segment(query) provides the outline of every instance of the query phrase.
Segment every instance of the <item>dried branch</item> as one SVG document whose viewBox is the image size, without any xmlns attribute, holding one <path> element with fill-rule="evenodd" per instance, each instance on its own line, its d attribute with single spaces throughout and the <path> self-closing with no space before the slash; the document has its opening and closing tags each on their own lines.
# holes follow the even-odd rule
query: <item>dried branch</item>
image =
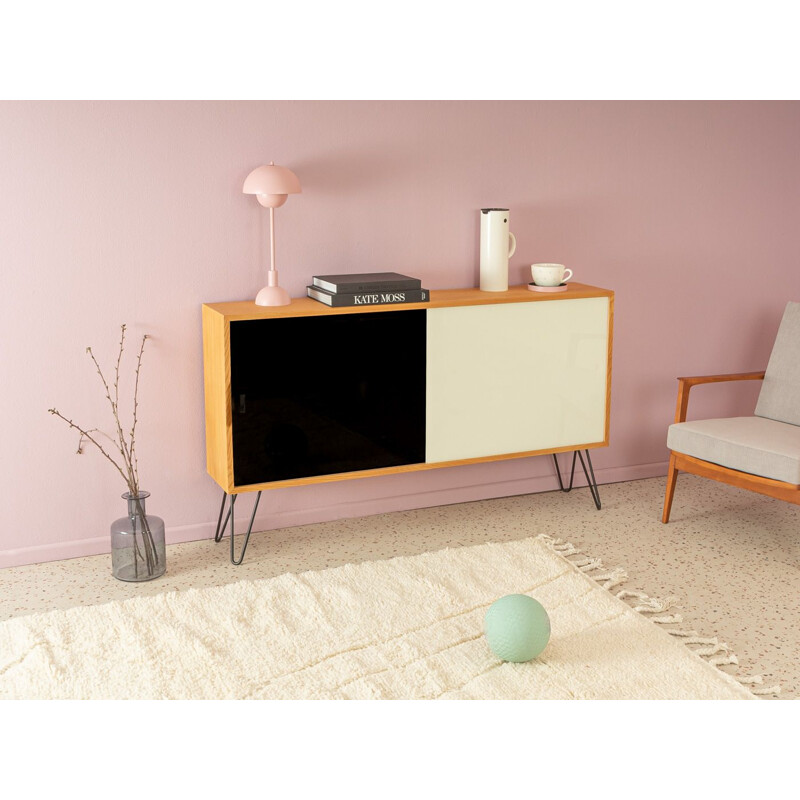
<svg viewBox="0 0 800 800">
<path fill-rule="evenodd" d="M 118 463 L 113 459 L 97 440 L 92 437 L 91 433 L 97 429 L 85 430 L 66 417 L 54 408 L 50 408 L 48 411 L 66 422 L 72 428 L 76 430 L 80 433 L 81 439 L 86 439 L 97 447 L 101 453 L 117 470 L 121 475 L 130 489 L 131 485 L 125 473 Z M 79 443 L 78 454 L 83 453 Z"/>
<path fill-rule="evenodd" d="M 137 363 L 135 373 L 135 379 L 133 405 L 133 419 L 129 437 L 130 445 L 130 450 L 133 460 L 133 468 L 137 486 L 138 486 L 138 460 L 135 453 L 135 431 L 137 422 L 138 402 L 138 392 L 139 380 L 142 358 L 145 342 L 149 337 L 146 333 L 142 338 L 141 344 L 137 359 Z"/>
<path fill-rule="evenodd" d="M 115 448 L 119 451 L 119 446 L 115 440 L 105 432 L 95 428 L 96 429 L 88 429 L 88 433 L 96 432 L 108 439 Z M 76 454 L 83 455 L 82 443 L 83 445 L 83 433 L 79 437 L 78 448 Z"/>
<path fill-rule="evenodd" d="M 109 383 L 91 347 L 86 348 L 104 388 L 106 397 L 110 405 L 116 430 L 116 439 L 96 429 L 84 429 L 53 408 L 48 411 L 63 420 L 79 433 L 79 439 L 77 453 L 82 455 L 84 438 L 95 445 L 104 457 L 108 459 L 123 477 L 130 492 L 138 496 L 139 488 L 138 461 L 135 450 L 135 435 L 138 418 L 138 391 L 143 352 L 146 340 L 150 338 L 147 334 L 143 335 L 136 363 L 132 422 L 127 439 L 120 417 L 119 405 L 120 371 L 124 350 L 127 325 L 123 324 L 121 330 L 118 355 L 115 363 L 113 385 Z M 110 441 L 121 457 L 121 464 L 90 434 L 99 432 Z"/>
<path fill-rule="evenodd" d="M 126 325 L 122 323 L 121 328 L 121 334 L 118 357 L 115 367 L 115 377 L 114 386 L 115 396 L 113 405 L 116 412 L 118 408 L 119 396 L 119 370 L 124 348 Z"/>
<path fill-rule="evenodd" d="M 79 437 L 78 447 L 76 453 L 79 454 L 83 454 L 83 441 L 84 437 L 82 432 Z M 89 433 L 96 432 L 103 433 L 97 429 L 89 429 L 87 432 Z M 54 409 L 51 409 L 50 412 L 53 413 Z"/>
<path fill-rule="evenodd" d="M 120 453 L 125 463 L 125 469 L 130 475 L 132 472 L 129 456 L 127 452 L 127 445 L 119 419 L 118 410 L 117 405 L 111 396 L 109 385 L 95 356 L 91 347 L 87 347 L 86 351 L 90 356 L 94 364 L 105 390 L 107 399 L 110 403 L 117 430 L 118 442 L 116 446 Z M 124 331 L 125 327 L 123 324 L 122 329 L 122 336 L 121 345 L 124 338 Z"/>
</svg>

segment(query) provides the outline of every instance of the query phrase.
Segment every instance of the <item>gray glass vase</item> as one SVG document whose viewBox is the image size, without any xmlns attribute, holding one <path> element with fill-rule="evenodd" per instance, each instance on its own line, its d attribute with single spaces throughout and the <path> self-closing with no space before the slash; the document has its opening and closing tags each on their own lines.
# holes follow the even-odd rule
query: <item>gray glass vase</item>
<svg viewBox="0 0 800 800">
<path fill-rule="evenodd" d="M 128 516 L 117 520 L 111 525 L 112 575 L 119 580 L 132 582 L 152 580 L 163 575 L 166 569 L 165 531 L 163 518 L 146 514 L 145 505 L 149 492 L 141 492 L 137 495 L 126 493 L 121 496 L 128 503 Z"/>
</svg>

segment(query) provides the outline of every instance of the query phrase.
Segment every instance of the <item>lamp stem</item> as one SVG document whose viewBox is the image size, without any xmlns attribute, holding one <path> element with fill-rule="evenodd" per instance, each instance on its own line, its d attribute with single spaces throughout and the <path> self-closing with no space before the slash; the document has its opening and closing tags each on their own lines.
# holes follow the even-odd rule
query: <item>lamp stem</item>
<svg viewBox="0 0 800 800">
<path fill-rule="evenodd" d="M 274 208 L 270 207 L 269 211 L 270 213 L 270 241 L 271 263 L 271 270 L 275 272 L 275 248 L 274 225 Z"/>
</svg>

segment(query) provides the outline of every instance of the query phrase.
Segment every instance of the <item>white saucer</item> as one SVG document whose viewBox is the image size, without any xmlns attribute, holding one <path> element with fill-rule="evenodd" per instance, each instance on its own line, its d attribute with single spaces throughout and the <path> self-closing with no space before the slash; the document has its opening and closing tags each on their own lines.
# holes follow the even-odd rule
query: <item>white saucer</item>
<svg viewBox="0 0 800 800">
<path fill-rule="evenodd" d="M 557 286 L 539 286 L 534 283 L 528 283 L 527 288 L 532 291 L 543 292 L 562 292 L 568 290 L 568 283 L 563 283 Z"/>
</svg>

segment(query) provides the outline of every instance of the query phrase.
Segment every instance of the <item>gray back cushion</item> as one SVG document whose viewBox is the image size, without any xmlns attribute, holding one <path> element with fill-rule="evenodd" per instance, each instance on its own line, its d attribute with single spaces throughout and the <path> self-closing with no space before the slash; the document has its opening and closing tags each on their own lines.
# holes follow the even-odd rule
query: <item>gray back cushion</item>
<svg viewBox="0 0 800 800">
<path fill-rule="evenodd" d="M 800 303 L 790 301 L 786 307 L 769 361 L 755 412 L 759 416 L 800 426 Z"/>
</svg>

